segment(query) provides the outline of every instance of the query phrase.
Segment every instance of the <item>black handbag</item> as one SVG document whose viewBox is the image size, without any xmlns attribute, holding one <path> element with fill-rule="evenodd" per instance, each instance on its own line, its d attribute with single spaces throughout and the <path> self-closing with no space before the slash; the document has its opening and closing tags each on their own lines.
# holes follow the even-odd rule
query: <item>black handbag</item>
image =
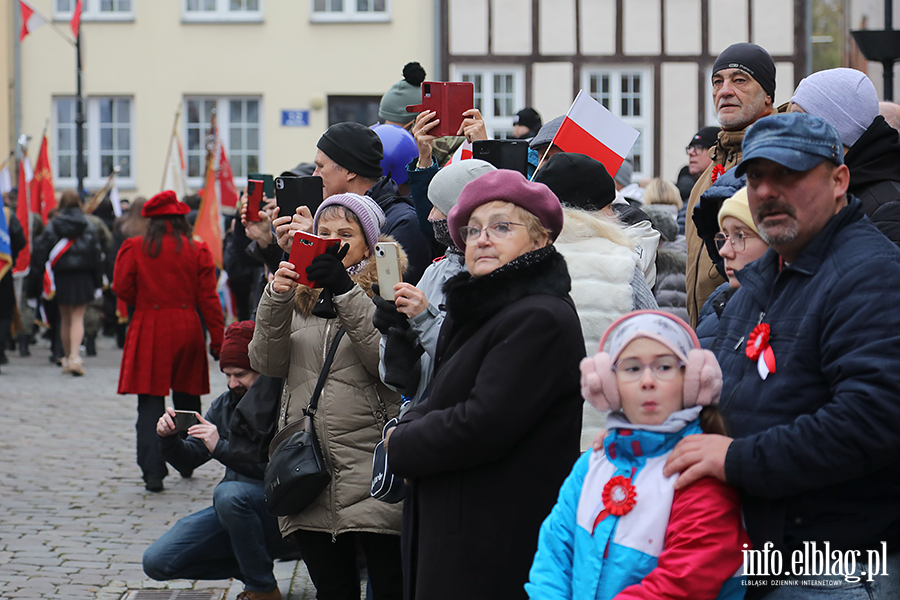
<svg viewBox="0 0 900 600">
<path fill-rule="evenodd" d="M 275 516 L 284 516 L 300 512 L 315 500 L 329 484 L 331 477 L 326 466 L 315 432 L 313 421 L 319 399 L 337 348 L 345 330 L 340 327 L 326 358 L 308 407 L 304 411 L 304 417 L 289 424 L 274 437 L 270 445 L 271 458 L 267 466 L 264 479 L 265 505 L 268 512 Z"/>
</svg>

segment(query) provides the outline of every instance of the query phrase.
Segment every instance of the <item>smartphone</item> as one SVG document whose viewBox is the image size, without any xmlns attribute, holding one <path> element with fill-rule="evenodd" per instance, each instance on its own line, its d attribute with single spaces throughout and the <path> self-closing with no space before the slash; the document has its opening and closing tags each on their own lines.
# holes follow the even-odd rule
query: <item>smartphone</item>
<svg viewBox="0 0 900 600">
<path fill-rule="evenodd" d="M 248 204 L 247 215 L 247 220 L 259 222 L 261 219 L 259 213 L 263 199 L 264 182 L 260 180 L 249 179 L 247 185 Z"/>
<path fill-rule="evenodd" d="M 312 262 L 315 257 L 324 253 L 326 249 L 336 243 L 340 243 L 340 239 L 323 238 L 300 231 L 294 234 L 289 262 L 294 265 L 296 271 L 299 275 L 299 282 L 302 284 L 312 288 L 319 287 L 315 282 L 308 279 L 306 273 L 306 269 Z"/>
<path fill-rule="evenodd" d="M 444 82 L 424 81 L 422 85 L 422 103 L 417 105 L 410 105 L 406 107 L 407 112 L 421 112 L 429 109 L 436 112 L 435 118 L 440 119 L 440 123 L 428 132 L 438 137 L 447 136 L 456 136 L 465 118 L 462 113 L 474 107 L 474 86 L 472 82 Z"/>
<path fill-rule="evenodd" d="M 484 160 L 499 169 L 508 169 L 517 171 L 527 176 L 529 142 L 525 140 L 511 140 L 502 139 L 498 140 L 478 140 L 473 143 L 473 158 Z"/>
<path fill-rule="evenodd" d="M 275 198 L 274 176 L 270 174 L 254 173 L 248 173 L 248 179 L 259 180 L 263 181 L 263 192 L 268 199 Z"/>
<path fill-rule="evenodd" d="M 186 432 L 192 426 L 200 423 L 198 413 L 191 411 L 187 411 L 175 410 L 175 415 L 174 419 L 175 427 L 178 432 Z"/>
<path fill-rule="evenodd" d="M 394 301 L 394 286 L 402 281 L 402 273 L 400 268 L 398 244 L 393 242 L 380 242 L 375 245 L 375 254 L 377 275 L 379 286 L 380 296 L 386 300 L 390 301 Z"/>
<path fill-rule="evenodd" d="M 279 216 L 295 215 L 297 207 L 306 206 L 310 209 L 310 215 L 314 215 L 323 201 L 323 185 L 322 178 L 318 176 L 310 176 L 306 177 L 281 177 L 275 178 L 275 196 L 279 211 Z"/>
</svg>

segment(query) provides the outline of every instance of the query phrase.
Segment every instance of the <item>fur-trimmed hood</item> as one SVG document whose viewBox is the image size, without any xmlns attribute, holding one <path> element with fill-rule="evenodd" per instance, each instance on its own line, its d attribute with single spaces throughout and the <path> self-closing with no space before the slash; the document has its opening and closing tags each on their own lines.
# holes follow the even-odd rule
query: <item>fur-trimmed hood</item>
<svg viewBox="0 0 900 600">
<path fill-rule="evenodd" d="M 457 324 L 491 317 L 507 306 L 527 296 L 543 294 L 567 298 L 571 289 L 571 280 L 565 260 L 552 244 L 520 256 L 485 276 L 474 277 L 468 272 L 460 273 L 447 281 L 443 288 L 446 295 L 445 302 L 448 312 Z"/>
<path fill-rule="evenodd" d="M 372 285 L 378 282 L 376 265 L 374 254 L 370 252 L 370 256 L 365 259 L 361 270 L 350 275 L 354 283 L 362 288 L 371 299 L 374 295 Z M 304 317 L 310 316 L 322 290 L 321 288 L 311 288 L 301 284 L 297 289 L 294 296 L 294 309 Z M 398 243 L 398 254 L 401 269 L 405 274 L 408 270 L 408 258 L 402 247 Z M 397 242 L 391 236 L 381 235 L 378 242 Z"/>
</svg>

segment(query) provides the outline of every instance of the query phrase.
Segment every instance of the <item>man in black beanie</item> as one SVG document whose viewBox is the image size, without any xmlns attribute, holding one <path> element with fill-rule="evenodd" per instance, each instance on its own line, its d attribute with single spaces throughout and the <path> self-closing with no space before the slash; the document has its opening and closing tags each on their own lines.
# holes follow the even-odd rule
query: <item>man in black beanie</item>
<svg viewBox="0 0 900 600">
<path fill-rule="evenodd" d="M 393 237 L 403 248 L 409 260 L 409 267 L 404 279 L 415 284 L 431 260 L 430 243 L 419 228 L 414 205 L 411 199 L 400 195 L 397 185 L 392 179 L 382 176 L 383 145 L 377 134 L 370 128 L 356 122 L 345 122 L 333 125 L 321 136 L 317 144 L 314 175 L 322 177 L 324 197 L 345 193 L 354 193 L 368 196 L 377 202 L 385 214 L 385 224 L 381 233 Z"/>
<path fill-rule="evenodd" d="M 728 47 L 717 57 L 712 70 L 713 100 L 718 120 L 722 128 L 717 141 L 708 152 L 712 161 L 693 187 L 686 212 L 685 233 L 688 249 L 686 274 L 687 308 L 692 327 L 696 327 L 698 314 L 708 296 L 725 280 L 713 267 L 692 219 L 693 211 L 701 196 L 715 181 L 718 175 L 740 163 L 742 157 L 741 146 L 746 129 L 760 118 L 772 113 L 775 91 L 775 64 L 768 52 L 759 45 L 748 43 L 737 43 Z"/>
</svg>

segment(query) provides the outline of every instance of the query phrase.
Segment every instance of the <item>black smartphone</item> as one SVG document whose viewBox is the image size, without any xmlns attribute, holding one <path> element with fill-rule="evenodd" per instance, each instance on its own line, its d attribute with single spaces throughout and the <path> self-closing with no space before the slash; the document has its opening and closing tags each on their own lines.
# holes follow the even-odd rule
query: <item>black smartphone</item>
<svg viewBox="0 0 900 600">
<path fill-rule="evenodd" d="M 175 410 L 175 415 L 174 419 L 175 427 L 178 432 L 187 432 L 190 427 L 200 423 L 197 412 L 191 411 L 185 411 Z"/>
<path fill-rule="evenodd" d="M 270 174 L 252 173 L 248 173 L 248 179 L 259 180 L 263 181 L 263 192 L 268 199 L 275 198 L 274 176 Z"/>
<path fill-rule="evenodd" d="M 318 176 L 309 176 L 307 177 L 275 177 L 275 196 L 279 211 L 279 217 L 283 216 L 294 215 L 298 207 L 307 206 L 313 216 L 323 201 L 323 185 L 322 178 Z"/>
<path fill-rule="evenodd" d="M 473 158 L 481 159 L 500 169 L 506 169 L 515 170 L 527 176 L 529 142 L 525 140 L 478 140 L 473 143 Z"/>
</svg>

